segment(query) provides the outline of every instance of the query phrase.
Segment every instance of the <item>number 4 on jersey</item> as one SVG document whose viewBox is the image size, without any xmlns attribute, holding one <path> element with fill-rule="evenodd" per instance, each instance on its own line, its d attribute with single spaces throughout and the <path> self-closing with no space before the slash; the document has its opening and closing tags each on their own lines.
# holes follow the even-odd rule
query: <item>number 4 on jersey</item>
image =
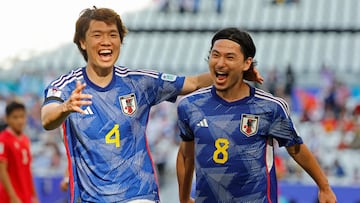
<svg viewBox="0 0 360 203">
<path fill-rule="evenodd" d="M 120 138 L 119 125 L 117 124 L 115 124 L 113 128 L 106 134 L 105 139 L 106 144 L 115 144 L 115 145 L 117 148 L 120 147 Z"/>
</svg>

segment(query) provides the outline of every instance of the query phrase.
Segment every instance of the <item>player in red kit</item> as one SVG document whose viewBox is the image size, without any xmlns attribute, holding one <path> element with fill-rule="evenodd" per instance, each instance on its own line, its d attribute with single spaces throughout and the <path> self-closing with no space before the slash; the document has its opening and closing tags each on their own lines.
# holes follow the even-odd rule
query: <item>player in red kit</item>
<svg viewBox="0 0 360 203">
<path fill-rule="evenodd" d="M 38 203 L 39 201 L 35 189 L 31 170 L 31 166 L 30 139 L 23 133 L 26 123 L 26 111 L 25 107 L 22 103 L 12 102 L 6 106 L 6 120 L 7 126 L 0 134 L 0 199 L 2 203 Z"/>
</svg>

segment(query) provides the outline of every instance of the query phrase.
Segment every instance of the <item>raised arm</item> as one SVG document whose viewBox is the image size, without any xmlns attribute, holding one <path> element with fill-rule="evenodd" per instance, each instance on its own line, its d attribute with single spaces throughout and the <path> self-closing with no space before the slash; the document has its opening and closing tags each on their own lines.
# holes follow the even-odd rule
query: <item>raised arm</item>
<svg viewBox="0 0 360 203">
<path fill-rule="evenodd" d="M 84 105 L 91 105 L 91 101 L 88 100 L 92 98 L 92 96 L 88 94 L 82 94 L 82 90 L 84 89 L 86 85 L 82 84 L 78 81 L 77 82 L 75 90 L 71 93 L 71 94 L 70 98 L 64 102 L 60 104 L 56 103 L 51 103 L 43 106 L 41 110 L 41 118 L 43 127 L 47 130 L 51 130 L 56 128 L 60 126 L 71 112 L 74 112 L 85 113 L 80 107 Z"/>
<path fill-rule="evenodd" d="M 194 203 L 194 201 L 190 196 L 192 186 L 192 182 L 194 170 L 194 143 L 193 141 L 191 142 L 181 142 L 180 145 L 177 157 L 176 167 L 177 171 L 177 175 L 179 190 L 179 195 L 180 203 Z"/>
<path fill-rule="evenodd" d="M 316 183 L 319 189 L 319 195 L 318 193 L 319 202 L 330 203 L 335 203 L 336 201 L 336 197 L 332 190 L 326 177 L 317 161 L 311 152 L 305 144 L 300 144 L 292 146 L 286 148 L 288 152 L 297 163 L 311 176 Z"/>
<path fill-rule="evenodd" d="M 205 73 L 195 76 L 187 76 L 185 79 L 185 81 L 182 89 L 180 94 L 183 95 L 190 93 L 198 89 L 209 86 L 213 84 L 213 82 L 209 73 Z"/>
</svg>

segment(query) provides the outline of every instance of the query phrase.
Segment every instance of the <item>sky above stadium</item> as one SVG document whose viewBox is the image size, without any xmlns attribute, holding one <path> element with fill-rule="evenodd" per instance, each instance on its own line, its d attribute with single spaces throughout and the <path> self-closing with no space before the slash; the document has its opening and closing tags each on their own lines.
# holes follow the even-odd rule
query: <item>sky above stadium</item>
<svg viewBox="0 0 360 203">
<path fill-rule="evenodd" d="M 150 6 L 154 0 L 63 0 L 59 1 L 41 0 L 11 0 L 1 5 L 0 12 L 0 23 L 1 27 L 0 42 L 1 46 L 0 53 L 0 64 L 5 64 L 16 57 L 20 59 L 25 58 L 34 53 L 40 53 L 44 51 L 53 49 L 65 43 L 71 42 L 75 28 L 75 23 L 81 11 L 94 5 L 98 7 L 109 7 L 121 14 L 128 12 L 133 12 Z"/>
</svg>

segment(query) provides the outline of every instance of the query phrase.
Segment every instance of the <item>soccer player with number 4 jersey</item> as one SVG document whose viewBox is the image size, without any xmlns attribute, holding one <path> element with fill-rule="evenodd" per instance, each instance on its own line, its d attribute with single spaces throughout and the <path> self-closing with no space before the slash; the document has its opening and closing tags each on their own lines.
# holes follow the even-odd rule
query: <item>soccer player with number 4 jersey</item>
<svg viewBox="0 0 360 203">
<path fill-rule="evenodd" d="M 119 203 L 124 202 L 159 202 L 159 192 L 152 159 L 150 155 L 145 134 L 146 127 L 151 107 L 163 101 L 174 101 L 179 94 L 185 94 L 213 83 L 208 73 L 191 77 L 182 77 L 149 70 L 137 70 L 114 65 L 119 56 L 121 45 L 127 31 L 118 14 L 110 8 L 95 8 L 83 10 L 76 24 L 74 40 L 87 63 L 86 67 L 80 67 L 53 80 L 44 91 L 45 95 L 41 118 L 44 128 L 50 130 L 62 126 L 65 144 L 68 153 L 70 193 L 69 202 L 115 202 Z M 261 82 L 262 78 L 257 74 L 256 70 L 251 70 L 248 75 L 249 79 Z"/>
<path fill-rule="evenodd" d="M 208 63 L 211 76 L 214 82 L 213 86 L 201 89 L 182 98 L 178 105 L 179 128 L 183 140 L 180 145 L 177 161 L 177 170 L 180 199 L 181 203 L 195 202 L 190 196 L 193 172 L 195 166 L 196 182 L 195 203 L 213 203 L 270 202 L 274 203 L 278 202 L 277 182 L 274 165 L 274 139 L 278 142 L 280 146 L 284 146 L 292 157 L 315 181 L 319 190 L 318 197 L 320 202 L 335 203 L 336 198 L 325 176 L 316 160 L 297 133 L 289 114 L 289 109 L 287 104 L 284 100 L 259 89 L 252 87 L 243 80 L 243 73 L 255 64 L 254 58 L 256 50 L 255 46 L 249 34 L 236 28 L 227 28 L 217 32 L 212 39 Z"/>
</svg>

